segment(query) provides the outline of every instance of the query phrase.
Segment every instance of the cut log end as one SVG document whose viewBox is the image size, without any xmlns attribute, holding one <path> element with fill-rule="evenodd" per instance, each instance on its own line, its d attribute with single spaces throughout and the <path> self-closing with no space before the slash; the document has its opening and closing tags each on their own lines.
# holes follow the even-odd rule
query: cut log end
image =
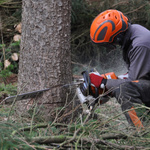
<svg viewBox="0 0 150 150">
<path fill-rule="evenodd" d="M 13 53 L 11 57 L 13 61 L 18 61 L 19 58 L 17 53 Z"/>
</svg>

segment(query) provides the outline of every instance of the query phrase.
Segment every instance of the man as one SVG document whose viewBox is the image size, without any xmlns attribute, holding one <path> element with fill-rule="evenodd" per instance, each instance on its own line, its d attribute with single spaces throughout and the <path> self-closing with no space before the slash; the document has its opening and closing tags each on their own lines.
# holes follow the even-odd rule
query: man
<svg viewBox="0 0 150 150">
<path fill-rule="evenodd" d="M 100 46 L 104 46 L 111 49 L 114 48 L 117 44 L 120 45 L 123 52 L 123 58 L 126 63 L 128 67 L 128 79 L 105 79 L 101 76 L 94 72 L 90 73 L 91 82 L 95 87 L 100 88 L 103 83 L 108 90 L 114 87 L 114 91 L 110 94 L 116 98 L 118 102 L 119 102 L 128 122 L 136 127 L 140 128 L 143 127 L 142 121 L 140 119 L 137 115 L 136 110 L 134 107 L 134 103 L 143 104 L 143 102 L 146 106 L 150 107 L 150 31 L 144 27 L 140 25 L 134 24 L 130 24 L 128 18 L 121 12 L 117 10 L 106 10 L 98 15 L 94 20 L 91 25 L 90 34 L 91 39 L 94 43 L 98 43 Z"/>
</svg>

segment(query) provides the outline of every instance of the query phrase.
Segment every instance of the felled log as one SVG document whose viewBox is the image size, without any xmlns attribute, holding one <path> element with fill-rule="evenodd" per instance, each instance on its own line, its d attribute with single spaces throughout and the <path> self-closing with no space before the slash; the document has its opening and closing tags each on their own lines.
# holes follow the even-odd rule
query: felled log
<svg viewBox="0 0 150 150">
<path fill-rule="evenodd" d="M 11 57 L 13 61 L 18 61 L 19 58 L 17 53 L 13 53 Z"/>
<path fill-rule="evenodd" d="M 11 63 L 7 58 L 4 62 L 4 68 L 6 69 Z"/>
<path fill-rule="evenodd" d="M 21 40 L 21 35 L 17 34 L 13 37 L 13 41 L 15 41 L 16 42 Z"/>
<path fill-rule="evenodd" d="M 18 25 L 15 25 L 15 31 L 19 32 L 20 33 L 21 33 L 21 29 L 22 25 L 20 22 Z"/>
</svg>

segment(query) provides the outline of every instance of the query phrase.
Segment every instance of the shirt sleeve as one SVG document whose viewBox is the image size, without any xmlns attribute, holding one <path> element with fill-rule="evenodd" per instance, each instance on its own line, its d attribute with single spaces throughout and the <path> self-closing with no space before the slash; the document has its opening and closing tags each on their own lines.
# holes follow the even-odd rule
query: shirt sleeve
<svg viewBox="0 0 150 150">
<path fill-rule="evenodd" d="M 129 55 L 130 65 L 128 70 L 129 78 L 130 80 L 145 79 L 149 79 L 150 81 L 150 49 L 146 48 L 148 47 L 141 46 L 139 46 L 135 48 L 136 49 L 132 51 L 127 55 Z"/>
<path fill-rule="evenodd" d="M 149 79 L 150 81 L 150 49 L 146 48 L 148 47 L 141 46 L 139 46 L 134 49 L 130 51 L 128 55 L 130 63 L 128 70 L 128 79 L 119 79 L 115 80 L 111 79 L 108 79 L 106 84 L 106 88 L 109 89 L 119 86 L 121 83 L 126 82 L 127 82 L 140 79 Z"/>
</svg>

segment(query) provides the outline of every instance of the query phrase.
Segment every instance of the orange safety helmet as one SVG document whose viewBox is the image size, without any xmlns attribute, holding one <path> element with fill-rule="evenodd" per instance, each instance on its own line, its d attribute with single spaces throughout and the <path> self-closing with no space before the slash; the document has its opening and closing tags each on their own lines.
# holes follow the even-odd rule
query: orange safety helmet
<svg viewBox="0 0 150 150">
<path fill-rule="evenodd" d="M 128 18 L 121 12 L 117 10 L 113 10 L 109 9 L 111 10 L 107 10 L 99 14 L 94 20 L 91 25 L 90 31 L 90 35 L 91 39 L 94 43 L 102 43 L 100 44 L 108 43 L 112 43 L 114 39 L 118 34 L 127 30 L 128 28 Z"/>
</svg>

